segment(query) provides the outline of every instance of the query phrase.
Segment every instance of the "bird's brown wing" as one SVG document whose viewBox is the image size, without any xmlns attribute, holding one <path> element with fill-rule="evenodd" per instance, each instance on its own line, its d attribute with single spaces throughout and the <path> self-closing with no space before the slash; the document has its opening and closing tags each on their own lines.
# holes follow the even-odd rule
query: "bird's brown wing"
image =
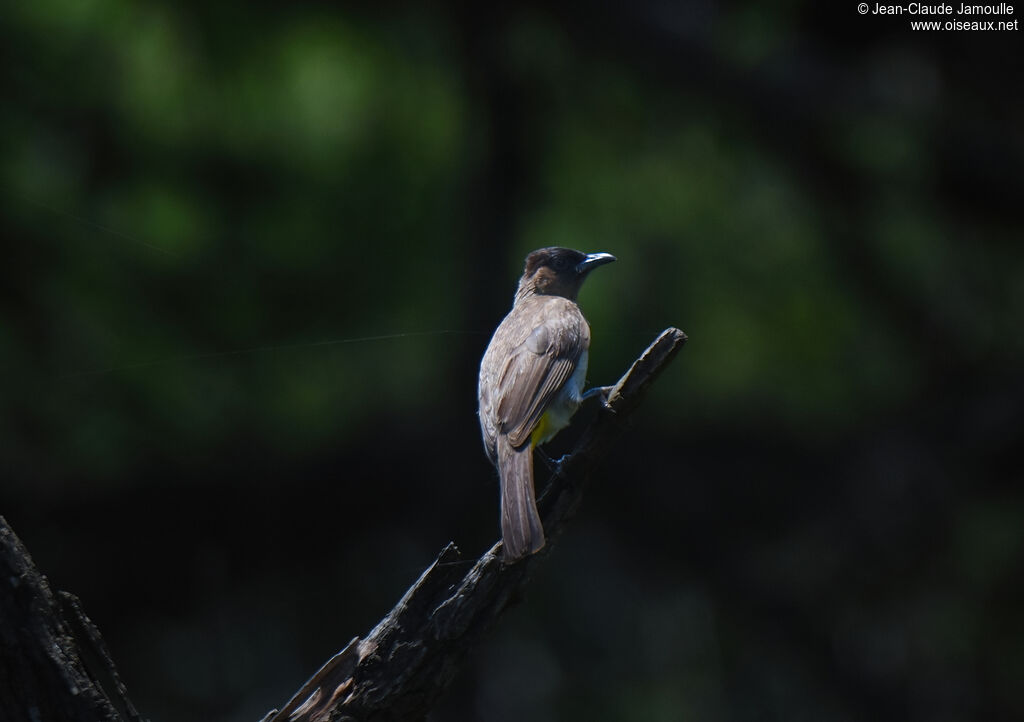
<svg viewBox="0 0 1024 722">
<path fill-rule="evenodd" d="M 580 355 L 589 345 L 589 328 L 575 304 L 548 297 L 537 304 L 539 312 L 525 316 L 536 319 L 531 330 L 508 357 L 500 375 L 497 395 L 499 429 L 506 433 L 513 447 L 518 447 L 529 439 L 549 403 L 574 372 Z"/>
</svg>

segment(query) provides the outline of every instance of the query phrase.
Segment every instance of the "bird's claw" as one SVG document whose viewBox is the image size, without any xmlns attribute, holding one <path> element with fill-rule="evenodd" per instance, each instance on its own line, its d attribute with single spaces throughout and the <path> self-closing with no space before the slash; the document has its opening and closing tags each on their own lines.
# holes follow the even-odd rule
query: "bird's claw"
<svg viewBox="0 0 1024 722">
<path fill-rule="evenodd" d="M 605 408 L 609 408 L 609 397 L 614 387 L 612 386 L 602 386 L 598 387 L 593 387 L 584 393 L 581 398 L 581 402 L 584 402 L 592 398 L 599 398 L 603 407 Z"/>
<path fill-rule="evenodd" d="M 563 464 L 566 460 L 568 455 L 563 455 L 557 460 L 550 457 L 548 454 L 538 447 L 536 450 L 541 459 L 554 476 L 558 477 L 562 476 L 562 470 Z"/>
</svg>

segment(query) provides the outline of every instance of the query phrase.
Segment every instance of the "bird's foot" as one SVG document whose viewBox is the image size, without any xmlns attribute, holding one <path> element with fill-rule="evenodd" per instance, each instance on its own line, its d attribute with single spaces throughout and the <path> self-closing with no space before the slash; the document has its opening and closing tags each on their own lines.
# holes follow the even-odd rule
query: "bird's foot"
<svg viewBox="0 0 1024 722">
<path fill-rule="evenodd" d="M 548 455 L 544 450 L 537 446 L 536 450 L 540 458 L 548 469 L 552 472 L 553 476 L 562 476 L 562 468 L 563 462 L 567 459 L 567 455 L 564 455 L 557 460 Z"/>
<path fill-rule="evenodd" d="M 608 407 L 608 399 L 614 387 L 612 386 L 601 386 L 599 387 L 592 387 L 583 394 L 581 398 L 581 402 L 585 402 L 593 398 L 599 398 L 603 407 Z"/>
</svg>

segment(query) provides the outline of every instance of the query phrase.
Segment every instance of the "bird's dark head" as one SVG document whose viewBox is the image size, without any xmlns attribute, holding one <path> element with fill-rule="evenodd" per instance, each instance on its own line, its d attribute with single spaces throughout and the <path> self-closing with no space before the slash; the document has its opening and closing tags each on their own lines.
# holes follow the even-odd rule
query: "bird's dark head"
<svg viewBox="0 0 1024 722">
<path fill-rule="evenodd" d="M 556 295 L 575 300 L 578 294 L 583 281 L 594 268 L 616 260 L 610 253 L 596 253 L 586 254 L 572 249 L 557 247 L 549 247 L 533 251 L 526 258 L 523 276 L 520 281 L 517 297 L 529 294 Z"/>
</svg>

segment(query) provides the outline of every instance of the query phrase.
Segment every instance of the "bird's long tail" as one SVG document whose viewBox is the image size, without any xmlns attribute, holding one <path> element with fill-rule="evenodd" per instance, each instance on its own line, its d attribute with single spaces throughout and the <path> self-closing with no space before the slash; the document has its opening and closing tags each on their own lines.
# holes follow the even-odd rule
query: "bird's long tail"
<svg viewBox="0 0 1024 722">
<path fill-rule="evenodd" d="M 543 528 L 536 505 L 533 475 L 532 444 L 528 442 L 517 449 L 512 447 L 503 434 L 498 441 L 498 466 L 501 485 L 501 522 L 504 560 L 511 562 L 537 552 L 544 546 L 545 541 Z"/>
</svg>

